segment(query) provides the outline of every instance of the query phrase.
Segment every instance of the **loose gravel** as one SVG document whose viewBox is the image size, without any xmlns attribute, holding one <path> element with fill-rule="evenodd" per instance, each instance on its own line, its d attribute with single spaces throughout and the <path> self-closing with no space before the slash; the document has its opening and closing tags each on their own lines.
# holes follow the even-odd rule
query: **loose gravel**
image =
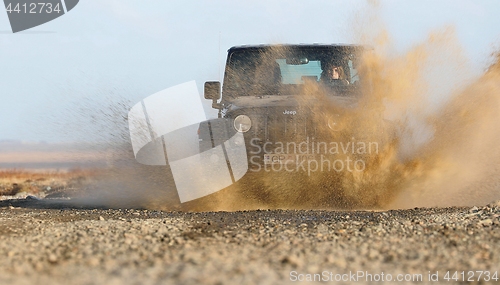
<svg viewBox="0 0 500 285">
<path fill-rule="evenodd" d="M 437 284 L 428 280 L 428 273 L 439 272 L 441 283 L 445 272 L 481 270 L 500 273 L 500 202 L 481 207 L 465 208 L 421 208 L 380 212 L 372 211 L 305 211 L 283 210 L 192 213 L 121 209 L 80 209 L 61 206 L 43 207 L 40 201 L 10 200 L 0 202 L 0 252 L 3 257 L 0 261 L 0 284 L 283 284 L 296 283 L 293 278 L 305 278 L 324 273 L 341 274 L 361 271 L 372 274 L 423 274 L 422 282 L 415 281 L 406 283 Z M 344 283 L 373 284 L 368 279 L 357 279 Z"/>
</svg>

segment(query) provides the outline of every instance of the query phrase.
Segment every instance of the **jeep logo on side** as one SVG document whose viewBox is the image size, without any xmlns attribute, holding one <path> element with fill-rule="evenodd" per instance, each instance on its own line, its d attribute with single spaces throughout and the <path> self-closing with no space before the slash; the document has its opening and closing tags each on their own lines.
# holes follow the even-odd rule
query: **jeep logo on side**
<svg viewBox="0 0 500 285">
<path fill-rule="evenodd" d="M 282 113 L 285 115 L 295 115 L 297 112 L 294 110 L 292 110 L 288 111 L 290 110 L 286 110 Z"/>
</svg>

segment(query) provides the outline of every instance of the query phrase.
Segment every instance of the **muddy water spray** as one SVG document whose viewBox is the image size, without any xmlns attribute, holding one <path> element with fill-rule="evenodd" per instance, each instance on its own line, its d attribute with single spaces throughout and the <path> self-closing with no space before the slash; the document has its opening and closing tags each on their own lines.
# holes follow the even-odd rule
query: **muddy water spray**
<svg viewBox="0 0 500 285">
<path fill-rule="evenodd" d="M 370 141 L 383 142 L 378 153 L 369 157 L 364 172 L 319 173 L 313 177 L 294 173 L 269 174 L 261 177 L 255 174 L 237 189 L 225 190 L 206 200 L 201 208 L 232 210 L 254 208 L 360 208 L 381 209 L 423 206 L 445 206 L 483 204 L 500 198 L 500 149 L 498 145 L 500 130 L 497 125 L 500 120 L 500 74 L 497 61 L 487 73 L 474 77 L 470 72 L 452 27 L 432 33 L 423 41 L 402 54 L 393 52 L 390 40 L 386 33 L 380 31 L 379 36 L 364 37 L 375 50 L 365 54 L 359 71 L 365 83 L 362 87 L 364 94 L 356 110 L 345 110 L 328 99 L 328 95 L 314 84 L 306 85 L 309 94 L 322 101 L 332 113 L 342 112 L 342 121 L 348 131 L 344 134 L 344 138 L 364 137 Z M 325 112 L 314 112 L 316 127 L 325 128 Z M 331 131 L 331 141 L 338 140 L 339 134 Z M 283 52 L 278 49 L 275 53 Z"/>
</svg>

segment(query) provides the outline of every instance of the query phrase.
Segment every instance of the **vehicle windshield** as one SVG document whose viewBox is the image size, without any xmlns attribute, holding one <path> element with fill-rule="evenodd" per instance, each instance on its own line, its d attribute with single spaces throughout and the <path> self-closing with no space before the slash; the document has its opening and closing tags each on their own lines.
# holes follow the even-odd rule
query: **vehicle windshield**
<svg viewBox="0 0 500 285">
<path fill-rule="evenodd" d="M 304 85 L 308 83 L 315 83 L 334 88 L 346 90 L 354 88 L 359 85 L 360 80 L 357 69 L 360 47 L 348 47 L 310 48 L 278 49 L 243 49 L 230 52 L 225 75 L 223 92 L 226 97 L 272 95 L 291 95 L 304 93 Z"/>
</svg>

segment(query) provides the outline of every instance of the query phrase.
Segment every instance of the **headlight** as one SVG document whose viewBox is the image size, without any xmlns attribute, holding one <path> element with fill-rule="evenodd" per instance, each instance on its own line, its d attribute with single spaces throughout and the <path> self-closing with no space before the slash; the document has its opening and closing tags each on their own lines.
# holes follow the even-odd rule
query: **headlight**
<svg viewBox="0 0 500 285">
<path fill-rule="evenodd" d="M 244 115 L 238 115 L 234 120 L 234 127 L 236 131 L 244 133 L 248 131 L 250 129 L 252 125 L 251 120 L 248 116 Z"/>
<path fill-rule="evenodd" d="M 342 128 L 340 120 L 340 116 L 337 114 L 328 117 L 328 123 L 327 123 L 329 128 L 334 131 L 340 131 Z"/>
</svg>

